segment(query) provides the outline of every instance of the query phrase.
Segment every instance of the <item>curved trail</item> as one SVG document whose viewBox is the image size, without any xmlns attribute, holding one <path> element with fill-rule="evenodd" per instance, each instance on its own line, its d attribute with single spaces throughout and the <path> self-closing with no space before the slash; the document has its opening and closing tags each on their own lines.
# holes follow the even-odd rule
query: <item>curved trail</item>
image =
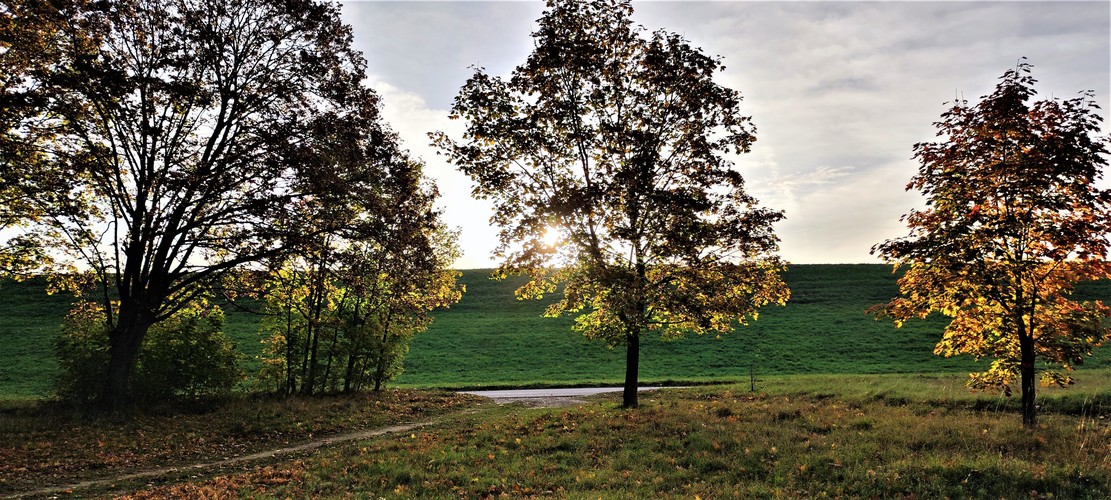
<svg viewBox="0 0 1111 500">
<path fill-rule="evenodd" d="M 314 450 L 323 447 L 393 433 L 404 432 L 433 424 L 438 420 L 428 420 L 414 423 L 389 426 L 337 435 L 308 442 L 298 445 L 268 450 L 216 461 L 160 468 L 141 471 L 105 478 L 49 487 L 30 491 L 19 492 L 5 498 L 33 497 L 54 495 L 92 487 L 109 485 L 113 483 L 157 477 L 169 474 L 235 465 L 283 455 Z"/>
</svg>

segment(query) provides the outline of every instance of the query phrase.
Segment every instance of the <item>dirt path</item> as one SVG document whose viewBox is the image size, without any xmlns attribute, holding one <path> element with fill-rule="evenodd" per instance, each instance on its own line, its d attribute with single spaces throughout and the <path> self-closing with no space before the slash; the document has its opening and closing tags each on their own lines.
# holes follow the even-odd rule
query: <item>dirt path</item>
<svg viewBox="0 0 1111 500">
<path fill-rule="evenodd" d="M 383 427 L 337 435 L 312 441 L 298 445 L 268 450 L 246 455 L 215 461 L 186 465 L 145 470 L 106 478 L 79 482 L 17 493 L 4 498 L 38 497 L 69 493 L 75 490 L 108 485 L 120 482 L 139 480 L 190 471 L 196 471 L 236 465 L 284 455 L 315 450 L 323 447 L 387 434 L 404 432 L 433 424 L 438 420 L 429 420 L 420 422 Z"/>
</svg>

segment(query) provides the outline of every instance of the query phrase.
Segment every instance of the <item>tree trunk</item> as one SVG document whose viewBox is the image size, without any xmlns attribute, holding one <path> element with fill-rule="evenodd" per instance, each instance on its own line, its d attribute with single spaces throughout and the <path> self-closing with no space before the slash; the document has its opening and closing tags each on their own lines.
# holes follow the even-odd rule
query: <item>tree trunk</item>
<svg viewBox="0 0 1111 500">
<path fill-rule="evenodd" d="M 1020 364 L 1021 387 L 1022 391 L 1021 400 L 1023 425 L 1028 429 L 1037 429 L 1037 419 L 1035 402 L 1036 390 L 1035 356 L 1033 334 L 1021 334 L 1019 338 L 1021 355 Z"/>
<path fill-rule="evenodd" d="M 355 367 L 357 363 L 358 357 L 355 353 L 350 353 L 347 360 L 347 366 L 345 371 L 343 393 L 351 393 L 353 386 L 353 382 L 355 371 Z"/>
<path fill-rule="evenodd" d="M 381 340 L 382 349 L 378 353 L 378 355 L 373 378 L 374 383 L 373 392 L 380 392 L 384 381 L 387 367 L 387 357 L 389 353 L 388 344 L 389 338 L 388 333 L 384 333 Z"/>
<path fill-rule="evenodd" d="M 336 347 L 338 343 L 339 329 L 333 327 L 333 339 L 327 351 L 327 359 L 323 376 L 324 383 L 329 385 L 331 391 L 335 391 L 335 382 L 331 377 L 331 370 L 336 351 Z"/>
<path fill-rule="evenodd" d="M 296 385 L 297 381 L 295 367 L 296 358 L 295 360 L 294 342 L 296 341 L 293 326 L 293 304 L 286 305 L 286 320 L 285 335 L 286 339 L 285 346 L 285 386 L 283 392 L 284 395 L 291 395 L 295 393 L 297 389 Z"/>
<path fill-rule="evenodd" d="M 626 368 L 622 408 L 636 408 L 638 405 L 638 381 L 639 359 L 639 331 L 634 334 L 630 334 L 627 339 L 627 345 Z"/>
<path fill-rule="evenodd" d="M 303 381 L 301 394 L 305 395 L 313 395 L 316 390 L 316 377 L 318 369 L 318 362 L 319 340 L 320 333 L 318 325 L 312 325 L 315 327 L 310 327 L 308 331 L 312 339 L 307 364 L 307 372 Z"/>
<path fill-rule="evenodd" d="M 109 332 L 109 356 L 107 376 L 100 402 L 101 409 L 111 412 L 123 409 L 130 401 L 130 379 L 142 341 L 153 322 L 147 315 L 135 310 L 138 306 L 130 305 L 121 306 L 119 319 L 114 329 Z"/>
<path fill-rule="evenodd" d="M 646 267 L 642 261 L 638 245 L 635 259 L 636 279 L 636 288 L 635 293 L 638 298 L 636 303 L 635 320 L 626 322 L 627 336 L 626 375 L 624 387 L 622 407 L 628 409 L 638 407 L 638 387 L 639 365 L 640 336 L 647 308 L 644 298 L 646 286 Z M 634 206 L 634 212 L 630 218 L 636 220 L 636 210 Z"/>
</svg>

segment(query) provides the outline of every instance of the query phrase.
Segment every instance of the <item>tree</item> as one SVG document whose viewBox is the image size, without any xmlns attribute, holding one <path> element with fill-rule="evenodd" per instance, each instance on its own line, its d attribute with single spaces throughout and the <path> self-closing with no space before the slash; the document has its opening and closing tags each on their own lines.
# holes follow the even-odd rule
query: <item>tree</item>
<svg viewBox="0 0 1111 500">
<path fill-rule="evenodd" d="M 20 0 L 4 9 L 4 35 L 33 32 L 51 41 L 47 59 L 29 53 L 37 47 L 4 40 L 3 61 L 30 61 L 34 63 L 4 65 L 22 71 L 4 81 L 5 141 L 0 187 L 21 205 L 5 212 L 27 231 L 14 252 L 37 252 L 83 263 L 93 281 L 99 284 L 109 324 L 109 370 L 101 400 L 108 409 L 124 405 L 137 351 L 150 326 L 173 315 L 238 267 L 282 256 L 345 221 L 349 198 L 372 198 L 386 162 L 397 152 L 394 136 L 381 124 L 374 92 L 361 84 L 366 63 L 351 47 L 351 30 L 340 21 L 337 5 L 313 0 L 117 0 L 104 2 Z M 322 227 L 304 228 L 298 219 L 307 205 L 330 213 Z M 118 310 L 108 296 L 118 295 Z"/>
<path fill-rule="evenodd" d="M 419 259 L 433 265 L 427 266 L 406 257 L 419 252 L 390 253 L 388 245 L 368 242 L 334 242 L 312 254 L 331 256 L 330 260 L 300 256 L 287 259 L 281 268 L 271 272 L 265 318 L 259 329 L 267 346 L 263 377 L 276 382 L 279 392 L 309 394 L 341 389 L 345 392 L 361 389 L 369 380 L 375 391 L 401 373 L 403 360 L 413 336 L 425 330 L 432 320 L 429 314 L 434 309 L 448 307 L 458 301 L 463 291 L 456 283 L 459 272 L 447 268 L 456 256 L 453 234 L 441 232 L 437 226 L 431 237 L 433 259 Z"/>
<path fill-rule="evenodd" d="M 549 308 L 546 315 L 578 314 L 574 328 L 588 337 L 603 339 L 611 346 L 627 346 L 623 406 L 636 407 L 640 337 L 649 330 L 670 337 L 731 330 L 733 321 L 756 317 L 759 306 L 787 301 L 788 291 L 778 275 L 782 267 L 772 226 L 783 214 L 762 208 L 745 192 L 743 178 L 724 155 L 746 153 L 755 139 L 749 117 L 741 115 L 739 94 L 712 81 L 721 60 L 707 56 L 678 35 L 664 31 L 650 33 L 632 25 L 629 1 L 597 1 L 587 2 L 550 1 L 533 37 L 535 49 L 507 81 L 477 69 L 453 102 L 452 117 L 467 120 L 464 138 L 458 142 L 441 133 L 433 134 L 435 142 L 457 166 L 477 183 L 473 195 L 495 201 L 494 223 L 501 227 L 497 256 L 505 260 L 496 275 L 527 274 L 532 279 L 517 291 L 518 298 L 538 298 L 564 284 L 563 299 Z"/>
<path fill-rule="evenodd" d="M 447 307 L 459 300 L 463 289 L 455 284 L 458 272 L 448 269 L 458 255 L 456 234 L 444 228 L 434 204 L 439 192 L 423 176 L 420 162 L 407 161 L 400 153 L 388 167 L 388 175 L 379 183 L 377 197 L 352 200 L 347 224 L 327 233 L 282 260 L 270 274 L 266 317 L 260 329 L 268 344 L 267 377 L 277 381 L 280 392 L 310 394 L 342 387 L 345 392 L 359 389 L 369 377 L 376 391 L 401 372 L 402 360 L 412 336 L 428 328 L 432 309 Z M 310 227 L 321 224 L 316 218 L 330 215 L 309 209 L 302 224 Z M 390 218 L 378 216 L 389 207 Z"/>
<path fill-rule="evenodd" d="M 51 89 L 40 84 L 36 77 L 49 71 L 50 65 L 61 58 L 60 46 L 67 45 L 85 48 L 90 42 L 89 38 L 79 35 L 67 40 L 62 31 L 67 24 L 84 24 L 88 20 L 77 14 L 82 10 L 83 2 L 56 2 L 55 7 L 36 1 L 13 0 L 0 5 L 0 229 L 5 235 L 12 234 L 17 226 L 26 220 L 36 220 L 44 215 L 33 203 L 39 193 L 49 193 L 66 188 L 66 183 L 43 168 L 44 154 L 36 143 L 50 139 L 49 130 L 35 119 L 51 94 Z M 0 243 L 0 273 L 21 278 L 51 259 L 52 255 L 44 251 L 33 236 L 17 234 Z M 36 183 L 27 182 L 34 176 Z"/>
<path fill-rule="evenodd" d="M 903 217 L 912 231 L 905 237 L 887 241 L 872 248 L 886 260 L 910 268 L 899 281 L 900 296 L 876 311 L 894 317 L 896 324 L 937 311 L 953 318 L 934 351 L 940 355 L 967 354 L 995 359 L 987 371 L 971 375 L 969 385 L 974 388 L 999 387 L 1008 394 L 1016 376 L 1021 381 L 1023 425 L 1036 428 L 1035 400 L 1037 360 L 1049 365 L 1042 373 L 1043 381 L 1064 386 L 1073 382 L 1067 372 L 1111 334 L 1105 321 L 1111 310 L 1100 302 L 1077 302 L 1069 298 L 1077 281 L 1111 278 L 1111 265 L 1106 262 L 1111 230 L 1111 192 L 1095 186 L 1107 162 L 1107 140 L 1092 135 L 1099 132 L 1101 119 L 1090 91 L 1070 100 L 1048 99 L 1026 104 L 1035 93 L 1030 64 L 1023 62 L 1002 77 L 994 92 L 974 106 L 959 100 L 935 123 L 942 141 L 915 144 L 914 149 L 920 168 L 906 188 L 919 190 L 926 196 L 926 208 Z"/>
</svg>

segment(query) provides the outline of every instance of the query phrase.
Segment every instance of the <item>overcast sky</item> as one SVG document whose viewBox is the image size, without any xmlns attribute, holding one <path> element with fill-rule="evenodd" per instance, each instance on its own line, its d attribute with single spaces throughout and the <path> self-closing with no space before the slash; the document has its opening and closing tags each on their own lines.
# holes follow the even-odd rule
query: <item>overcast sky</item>
<svg viewBox="0 0 1111 500">
<path fill-rule="evenodd" d="M 1033 65 L 1039 97 L 1073 98 L 1080 90 L 1093 89 L 1107 119 L 1111 88 L 1111 1 L 1091 2 L 656 2 L 634 1 L 634 20 L 650 30 L 663 28 L 683 35 L 706 53 L 721 56 L 727 69 L 719 75 L 719 82 L 742 93 L 745 112 L 754 118 L 758 139 L 751 153 L 735 158 L 736 165 L 763 206 L 785 211 L 787 219 L 776 226 L 783 257 L 792 263 L 844 263 L 879 262 L 868 252 L 873 244 L 907 233 L 898 217 L 921 203 L 919 196 L 902 190 L 918 165 L 911 159 L 913 143 L 934 139 L 934 127 L 946 102 L 962 96 L 973 102 L 992 91 L 1000 76 L 1025 55 Z M 368 82 L 384 97 L 384 115 L 412 154 L 423 159 L 442 192 L 441 206 L 448 226 L 461 228 L 464 256 L 455 264 L 460 268 L 496 267 L 491 257 L 498 233 L 489 223 L 490 204 L 470 199 L 471 182 L 428 147 L 427 131 L 443 130 L 459 138 L 462 124 L 446 119 L 453 97 L 476 65 L 503 77 L 524 61 L 533 46 L 530 35 L 544 9 L 543 2 L 362 2 L 344 3 L 344 18 L 354 29 L 355 45 L 368 59 Z"/>
</svg>

